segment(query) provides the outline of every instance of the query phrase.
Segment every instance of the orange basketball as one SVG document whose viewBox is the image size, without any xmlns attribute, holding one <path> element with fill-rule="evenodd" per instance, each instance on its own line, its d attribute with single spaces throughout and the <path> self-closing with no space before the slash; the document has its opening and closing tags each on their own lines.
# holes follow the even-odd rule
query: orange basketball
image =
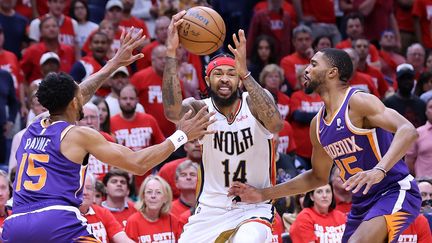
<svg viewBox="0 0 432 243">
<path fill-rule="evenodd" d="M 185 48 L 190 52 L 197 55 L 206 55 L 214 52 L 221 47 L 225 38 L 226 32 L 225 24 L 221 16 L 213 9 L 207 7 L 198 6 L 189 9 L 183 17 L 184 21 L 179 27 L 179 40 L 183 47 Z"/>
</svg>

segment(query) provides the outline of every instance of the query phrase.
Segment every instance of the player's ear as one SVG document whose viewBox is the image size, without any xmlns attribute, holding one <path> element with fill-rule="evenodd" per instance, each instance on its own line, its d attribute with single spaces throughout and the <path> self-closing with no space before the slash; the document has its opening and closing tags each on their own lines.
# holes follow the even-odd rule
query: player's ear
<svg viewBox="0 0 432 243">
<path fill-rule="evenodd" d="M 210 77 L 208 76 L 203 77 L 205 78 L 205 81 L 208 87 L 210 87 Z"/>
<path fill-rule="evenodd" d="M 332 79 L 337 78 L 338 74 L 338 69 L 334 67 L 332 68 L 330 68 L 328 72 L 328 75 L 330 79 Z"/>
</svg>

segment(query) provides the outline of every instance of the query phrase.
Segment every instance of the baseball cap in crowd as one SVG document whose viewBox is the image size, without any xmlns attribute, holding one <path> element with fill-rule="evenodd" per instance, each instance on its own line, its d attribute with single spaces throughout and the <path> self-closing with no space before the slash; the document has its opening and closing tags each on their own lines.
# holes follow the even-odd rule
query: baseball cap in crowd
<svg viewBox="0 0 432 243">
<path fill-rule="evenodd" d="M 55 60 L 60 63 L 60 59 L 58 55 L 54 52 L 49 52 L 45 53 L 41 56 L 40 61 L 40 65 L 42 65 L 49 60 Z"/>
<path fill-rule="evenodd" d="M 414 77 L 415 77 L 415 73 L 414 68 L 411 64 L 405 63 L 398 65 L 396 69 L 396 74 L 397 78 L 399 78 L 403 76 Z"/>
<path fill-rule="evenodd" d="M 119 0 L 109 0 L 106 5 L 105 9 L 108 11 L 112 8 L 115 7 L 119 7 L 122 11 L 124 7 L 123 8 L 123 3 Z"/>
<path fill-rule="evenodd" d="M 110 76 L 111 77 L 112 77 L 116 74 L 120 72 L 124 73 L 126 76 L 129 76 L 129 73 L 126 67 L 125 66 L 121 66 L 121 67 L 114 71 Z"/>
</svg>

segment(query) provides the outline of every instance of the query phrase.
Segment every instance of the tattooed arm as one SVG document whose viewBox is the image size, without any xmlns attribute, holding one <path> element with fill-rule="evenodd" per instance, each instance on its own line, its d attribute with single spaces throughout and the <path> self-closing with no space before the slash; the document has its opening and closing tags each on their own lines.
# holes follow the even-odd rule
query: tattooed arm
<svg viewBox="0 0 432 243">
<path fill-rule="evenodd" d="M 177 73 L 177 67 L 176 50 L 179 44 L 178 33 L 177 27 L 183 22 L 182 17 L 187 11 L 182 11 L 172 17 L 171 22 L 168 28 L 168 36 L 166 41 L 167 47 L 167 54 L 163 77 L 163 82 L 162 89 L 164 112 L 167 119 L 175 123 L 188 111 L 192 109 L 193 114 L 199 111 L 204 106 L 204 102 L 195 100 L 194 98 L 188 98 L 183 101 L 181 88 Z"/>
<path fill-rule="evenodd" d="M 100 70 L 87 78 L 82 82 L 79 85 L 83 96 L 84 104 L 88 102 L 97 90 L 110 75 L 113 72 L 117 69 L 122 66 L 126 66 L 143 57 L 142 53 L 135 55 L 132 54 L 133 50 L 134 50 L 145 41 L 145 36 L 142 36 L 142 29 L 134 36 L 132 36 L 133 31 L 129 31 L 128 33 L 123 32 L 121 38 L 121 43 L 120 47 L 113 58 L 108 61 L 101 70 Z"/>
<path fill-rule="evenodd" d="M 230 44 L 228 47 L 235 57 L 236 67 L 237 72 L 240 77 L 245 78 L 242 81 L 245 87 L 249 94 L 247 101 L 252 113 L 269 131 L 273 133 L 278 132 L 282 129 L 283 125 L 283 120 L 282 120 L 277 107 L 271 95 L 268 91 L 264 89 L 251 77 L 250 72 L 247 71 L 246 56 L 246 40 L 245 35 L 243 30 L 238 30 L 239 40 L 235 34 L 233 34 L 233 40 L 235 44 L 236 48 L 235 50 Z"/>
</svg>

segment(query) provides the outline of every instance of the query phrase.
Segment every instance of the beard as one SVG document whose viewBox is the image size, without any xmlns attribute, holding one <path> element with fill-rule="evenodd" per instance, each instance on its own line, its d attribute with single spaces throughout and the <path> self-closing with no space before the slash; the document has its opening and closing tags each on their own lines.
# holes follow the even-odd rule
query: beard
<svg viewBox="0 0 432 243">
<path fill-rule="evenodd" d="M 239 89 L 237 89 L 227 98 L 223 98 L 221 97 L 215 92 L 210 88 L 208 88 L 208 93 L 217 106 L 222 107 L 226 107 L 232 105 L 237 99 L 237 98 L 241 96 Z"/>
<path fill-rule="evenodd" d="M 324 83 L 325 79 L 325 73 L 318 73 L 316 78 L 314 80 L 310 79 L 307 85 L 308 86 L 305 86 L 304 92 L 307 94 L 311 94 L 317 90 L 320 85 Z"/>
<path fill-rule="evenodd" d="M 133 107 L 124 107 L 120 106 L 120 108 L 124 116 L 128 117 L 132 116 L 135 112 L 135 107 L 137 106 Z"/>
</svg>

